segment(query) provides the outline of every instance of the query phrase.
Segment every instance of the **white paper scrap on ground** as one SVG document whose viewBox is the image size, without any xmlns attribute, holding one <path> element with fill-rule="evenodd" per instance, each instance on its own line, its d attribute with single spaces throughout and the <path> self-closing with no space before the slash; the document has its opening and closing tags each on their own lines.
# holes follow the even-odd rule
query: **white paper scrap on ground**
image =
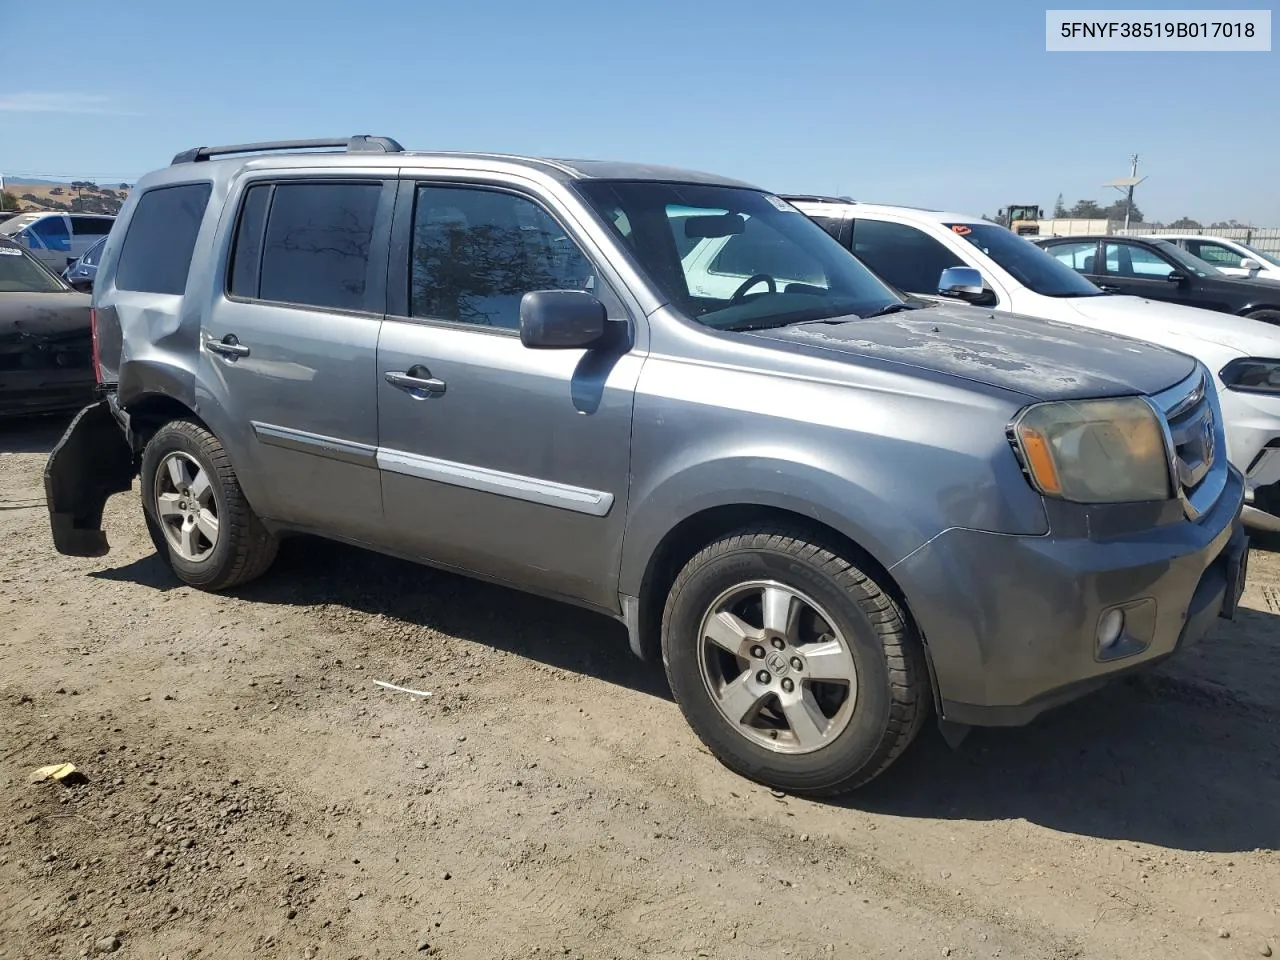
<svg viewBox="0 0 1280 960">
<path fill-rule="evenodd" d="M 383 681 L 375 680 L 374 683 L 379 686 L 388 689 L 406 693 L 421 697 L 428 697 L 432 696 L 432 692 L 420 691 L 400 686 Z"/>
</svg>

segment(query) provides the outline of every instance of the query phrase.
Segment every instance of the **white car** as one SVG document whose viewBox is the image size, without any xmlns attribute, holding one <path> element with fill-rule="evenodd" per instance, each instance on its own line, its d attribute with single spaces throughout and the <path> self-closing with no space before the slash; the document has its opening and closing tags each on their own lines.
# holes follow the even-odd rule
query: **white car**
<svg viewBox="0 0 1280 960">
<path fill-rule="evenodd" d="M 1280 257 L 1259 250 L 1240 241 L 1222 237 L 1193 234 L 1171 234 L 1163 233 L 1150 237 L 1166 240 L 1175 244 L 1194 256 L 1209 263 L 1228 276 L 1280 280 Z"/>
<path fill-rule="evenodd" d="M 0 235 L 26 248 L 33 256 L 59 275 L 98 241 L 108 234 L 115 220 L 114 216 L 102 214 L 68 213 L 42 211 L 19 214 L 0 223 Z"/>
<path fill-rule="evenodd" d="M 1226 427 L 1229 460 L 1247 477 L 1245 521 L 1252 528 L 1280 532 L 1280 328 L 1264 323 L 1217 312 L 1107 293 L 1027 240 L 998 225 L 974 216 L 896 206 L 861 204 L 841 198 L 787 197 L 788 201 L 816 221 L 889 284 L 910 295 L 927 300 L 961 300 L 998 310 L 1103 330 L 1164 345 L 1200 359 L 1215 375 Z M 798 263 L 793 276 L 764 277 L 755 268 L 759 250 L 776 240 L 749 219 L 741 233 L 701 239 L 682 258 L 692 293 L 725 296 L 736 292 L 781 290 L 791 284 L 822 286 L 825 279 L 809 275 Z M 973 269 L 952 272 L 948 290 L 939 292 L 943 272 L 958 266 Z"/>
</svg>

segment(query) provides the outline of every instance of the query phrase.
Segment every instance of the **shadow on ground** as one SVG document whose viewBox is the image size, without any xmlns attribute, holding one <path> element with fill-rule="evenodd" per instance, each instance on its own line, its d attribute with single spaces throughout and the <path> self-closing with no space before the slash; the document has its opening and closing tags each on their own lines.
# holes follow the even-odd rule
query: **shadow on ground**
<svg viewBox="0 0 1280 960">
<path fill-rule="evenodd" d="M 661 667 L 639 661 L 630 653 L 625 627 L 609 618 L 565 604 L 321 539 L 299 536 L 283 541 L 277 561 L 266 575 L 235 592 L 241 599 L 262 603 L 302 606 L 332 604 L 421 626 L 535 660 L 546 665 L 583 674 L 667 700 L 671 699 Z M 103 579 L 134 582 L 165 591 L 181 585 L 166 564 L 153 554 L 124 566 L 92 574 Z"/>
<path fill-rule="evenodd" d="M 1066 833 L 1142 842 L 1182 850 L 1232 852 L 1280 847 L 1280 703 L 1216 684 L 1207 670 L 1190 672 L 1175 661 L 1046 714 L 1024 728 L 975 730 L 956 752 L 948 749 L 931 730 L 891 770 L 845 802 L 857 808 L 899 816 L 947 820 L 1025 820 Z M 1246 656 L 1270 679 L 1280 674 L 1280 642 L 1257 643 L 1259 635 L 1280 641 L 1280 616 L 1243 610 L 1237 623 L 1223 623 L 1206 641 L 1222 659 Z"/>
<path fill-rule="evenodd" d="M 894 816 L 948 820 L 1025 820 L 1066 833 L 1146 842 L 1184 850 L 1237 851 L 1280 847 L 1280 702 L 1242 700 L 1238 684 L 1215 681 L 1214 662 L 1250 659 L 1253 671 L 1280 677 L 1280 616 L 1244 610 L 1238 623 L 1223 623 L 1191 662 L 1193 674 L 1162 668 L 1053 711 L 1024 728 L 975 730 L 957 751 L 947 747 L 932 727 L 926 728 L 913 748 L 873 784 L 841 801 L 843 805 Z M 333 604 L 422 626 L 667 700 L 671 698 L 660 666 L 638 662 L 629 651 L 624 628 L 607 618 L 556 602 L 322 540 L 300 538 L 284 541 L 277 564 L 265 577 L 237 591 L 243 599 L 262 603 L 307 606 Z M 153 556 L 95 575 L 167 589 L 179 585 L 165 563 Z"/>
</svg>

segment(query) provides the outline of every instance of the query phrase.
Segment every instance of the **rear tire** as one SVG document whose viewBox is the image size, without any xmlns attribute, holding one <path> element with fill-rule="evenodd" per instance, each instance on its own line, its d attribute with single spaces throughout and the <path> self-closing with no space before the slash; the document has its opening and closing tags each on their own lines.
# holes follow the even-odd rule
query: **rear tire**
<svg viewBox="0 0 1280 960">
<path fill-rule="evenodd" d="M 751 780 L 795 794 L 832 795 L 850 791 L 872 780 L 897 759 L 919 732 L 931 705 L 923 646 L 898 604 L 866 572 L 804 531 L 776 525 L 756 525 L 734 532 L 708 545 L 690 560 L 677 577 L 666 600 L 662 624 L 663 657 L 674 697 L 696 734 L 724 765 Z"/>
<path fill-rule="evenodd" d="M 278 544 L 247 503 L 222 443 L 202 425 L 190 420 L 174 420 L 161 427 L 145 446 L 141 467 L 142 501 L 148 532 L 161 555 L 167 558 L 176 575 L 188 585 L 207 591 L 219 591 L 251 581 L 264 573 L 275 559 Z"/>
</svg>

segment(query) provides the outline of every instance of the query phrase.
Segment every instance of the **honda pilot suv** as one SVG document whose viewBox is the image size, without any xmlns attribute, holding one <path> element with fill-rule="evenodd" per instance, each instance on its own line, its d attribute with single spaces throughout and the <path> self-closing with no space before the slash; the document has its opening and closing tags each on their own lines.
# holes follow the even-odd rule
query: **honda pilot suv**
<svg viewBox="0 0 1280 960">
<path fill-rule="evenodd" d="M 99 400 L 79 412 L 48 460 L 45 483 L 54 546 L 65 555 L 102 556 L 109 548 L 101 523 L 106 498 L 137 486 L 151 539 L 181 580 L 203 590 L 227 590 L 265 573 L 285 535 L 317 534 L 580 605 L 622 621 L 639 658 L 661 659 L 677 702 L 697 735 L 731 770 L 783 791 L 827 795 L 863 785 L 896 759 L 932 713 L 951 734 L 976 724 L 1018 724 L 1125 671 L 1159 662 L 1234 614 L 1245 577 L 1249 544 L 1241 525 L 1242 477 L 1226 460 L 1217 391 L 1206 367 L 1182 353 L 1113 335 L 957 305 L 918 306 L 888 288 L 824 230 L 775 194 L 717 176 L 638 164 L 405 151 L 390 138 L 359 138 L 190 149 L 138 183 L 104 249 L 92 299 Z M 681 254 L 703 238 L 747 234 L 756 241 L 736 255 L 732 288 L 705 289 L 683 270 Z"/>
</svg>

